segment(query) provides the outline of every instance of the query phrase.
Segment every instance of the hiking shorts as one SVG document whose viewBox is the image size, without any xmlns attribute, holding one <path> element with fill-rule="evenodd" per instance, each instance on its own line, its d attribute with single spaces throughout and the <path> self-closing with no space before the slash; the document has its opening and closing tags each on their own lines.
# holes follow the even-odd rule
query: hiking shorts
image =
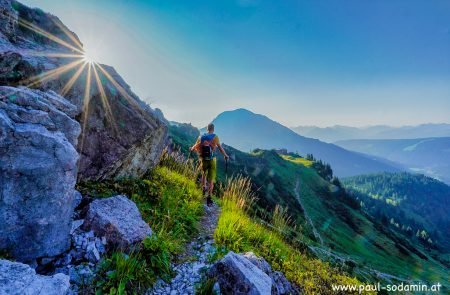
<svg viewBox="0 0 450 295">
<path fill-rule="evenodd" d="M 216 162 L 216 158 L 214 158 L 210 160 L 203 160 L 203 158 L 201 162 L 202 164 L 202 169 L 203 173 L 208 181 L 211 182 L 211 181 L 215 181 L 216 175 L 216 166 L 217 168 Z"/>
</svg>

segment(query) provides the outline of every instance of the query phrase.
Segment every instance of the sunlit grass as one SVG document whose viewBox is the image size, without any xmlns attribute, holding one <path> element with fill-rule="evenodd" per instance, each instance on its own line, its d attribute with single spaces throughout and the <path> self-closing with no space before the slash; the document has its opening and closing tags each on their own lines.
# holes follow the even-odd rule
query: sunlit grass
<svg viewBox="0 0 450 295">
<path fill-rule="evenodd" d="M 310 167 L 313 165 L 313 161 L 308 160 L 305 158 L 297 156 L 289 155 L 281 155 L 282 158 L 289 161 L 294 163 L 304 165 L 302 166 Z"/>
<path fill-rule="evenodd" d="M 361 284 L 356 278 L 349 277 L 321 260 L 311 257 L 288 243 L 280 232 L 262 224 L 248 214 L 249 204 L 253 202 L 254 198 L 251 192 L 251 186 L 248 180 L 239 178 L 234 180 L 230 180 L 225 190 L 221 204 L 222 210 L 214 236 L 217 244 L 235 252 L 242 252 L 251 251 L 260 256 L 264 257 L 271 265 L 274 270 L 282 271 L 290 281 L 301 287 L 306 294 L 333 294 L 331 284 Z M 279 208 L 274 221 L 283 227 L 289 225 L 289 217 Z"/>
</svg>

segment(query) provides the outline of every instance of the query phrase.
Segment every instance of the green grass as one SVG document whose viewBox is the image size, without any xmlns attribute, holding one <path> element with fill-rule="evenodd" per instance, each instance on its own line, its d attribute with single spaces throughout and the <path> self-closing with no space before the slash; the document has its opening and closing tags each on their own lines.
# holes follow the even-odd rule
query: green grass
<svg viewBox="0 0 450 295">
<path fill-rule="evenodd" d="M 300 164 L 306 167 L 311 167 L 314 163 L 314 162 L 305 158 L 293 155 L 281 155 L 282 158 L 288 161 L 290 161 L 297 164 Z"/>
<path fill-rule="evenodd" d="M 241 178 L 229 180 L 228 185 L 224 193 L 221 203 L 222 212 L 214 235 L 216 243 L 236 252 L 252 251 L 257 255 L 265 258 L 271 265 L 274 270 L 282 271 L 290 281 L 301 287 L 306 294 L 333 294 L 331 284 L 360 284 L 358 280 L 342 273 L 328 264 L 318 259 L 310 257 L 288 243 L 279 232 L 260 223 L 257 219 L 253 218 L 249 215 L 248 210 L 254 200 L 250 184 L 248 180 Z"/>
<path fill-rule="evenodd" d="M 97 277 L 95 286 L 96 294 L 136 294 L 145 293 L 152 279 L 147 263 L 140 253 L 133 252 L 128 255 L 120 252 L 115 252 L 109 257 L 102 260 L 96 275 Z"/>
<path fill-rule="evenodd" d="M 165 154 L 161 162 L 161 166 L 156 167 L 153 171 L 141 179 L 125 179 L 95 183 L 91 182 L 78 185 L 78 189 L 84 194 L 100 198 L 107 197 L 118 194 L 125 194 L 136 203 L 145 221 L 149 224 L 153 231 L 153 235 L 143 241 L 135 251 L 125 256 L 121 253 L 115 253 L 103 260 L 102 269 L 96 279 L 96 290 L 98 294 L 139 294 L 154 283 L 157 278 L 169 279 L 173 274 L 169 263 L 174 260 L 175 256 L 183 251 L 185 243 L 191 239 L 196 233 L 199 220 L 203 214 L 203 198 L 202 193 L 195 182 L 197 170 L 191 166 L 186 167 L 187 163 L 182 161 L 173 154 Z"/>
</svg>

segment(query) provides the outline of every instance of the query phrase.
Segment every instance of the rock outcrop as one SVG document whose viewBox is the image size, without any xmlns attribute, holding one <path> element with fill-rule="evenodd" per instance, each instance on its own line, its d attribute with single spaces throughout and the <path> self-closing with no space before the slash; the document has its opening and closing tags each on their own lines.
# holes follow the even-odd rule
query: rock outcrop
<svg viewBox="0 0 450 295">
<path fill-rule="evenodd" d="M 219 284 L 221 293 L 226 295 L 229 294 L 270 295 L 272 288 L 272 281 L 269 276 L 243 256 L 230 251 L 230 252 L 214 265 L 209 271 L 209 276 L 215 278 Z"/>
<path fill-rule="evenodd" d="M 273 271 L 268 262 L 264 258 L 256 256 L 253 252 L 248 252 L 243 255 L 244 257 L 270 277 L 272 281 L 272 294 L 277 295 L 290 295 L 301 294 L 286 278 L 283 273 L 277 271 Z"/>
<path fill-rule="evenodd" d="M 98 236 L 106 237 L 107 243 L 119 248 L 126 249 L 135 244 L 142 241 L 148 236 L 152 234 L 150 227 L 144 222 L 136 205 L 125 196 L 119 195 L 111 198 L 94 200 L 90 205 L 83 226 L 84 229 L 93 231 Z"/>
<path fill-rule="evenodd" d="M 69 236 L 76 192 L 74 188 L 76 182 L 78 154 L 75 149 L 80 131 L 80 124 L 73 119 L 77 114 L 77 107 L 52 91 L 44 92 L 37 90 L 0 86 L 0 249 L 4 249 L 20 261 L 30 261 L 40 257 L 55 256 L 66 250 L 70 244 Z"/>
<path fill-rule="evenodd" d="M 0 33 L 4 35 L 7 39 L 15 40 L 17 24 L 18 24 L 18 14 L 13 8 L 9 0 L 0 0 Z"/>
<path fill-rule="evenodd" d="M 56 274 L 53 276 L 45 276 L 37 275 L 35 271 L 26 264 L 0 259 L 0 295 L 43 295 L 41 294 L 50 295 L 63 295 L 68 293 L 70 285 L 68 276 L 63 274 Z"/>
<path fill-rule="evenodd" d="M 226 256 L 214 264 L 208 272 L 208 276 L 215 279 L 222 294 L 251 294 L 294 295 L 300 293 L 285 277 L 281 272 L 272 271 L 271 267 L 264 258 L 257 256 L 250 252 L 243 254 L 237 254 L 233 252 L 229 252 Z"/>
<path fill-rule="evenodd" d="M 112 67 L 84 61 L 82 44 L 76 35 L 72 32 L 56 17 L 37 9 L 31 9 L 13 0 L 0 0 L 0 85 L 16 86 L 21 85 L 42 90 L 52 90 L 62 95 L 79 108 L 81 114 L 76 118 L 82 124 L 82 131 L 77 149 L 80 155 L 78 180 L 98 180 L 109 178 L 128 176 L 141 176 L 156 164 L 167 139 L 167 125 L 160 119 L 161 113 L 153 110 L 136 96 L 125 82 Z"/>
</svg>

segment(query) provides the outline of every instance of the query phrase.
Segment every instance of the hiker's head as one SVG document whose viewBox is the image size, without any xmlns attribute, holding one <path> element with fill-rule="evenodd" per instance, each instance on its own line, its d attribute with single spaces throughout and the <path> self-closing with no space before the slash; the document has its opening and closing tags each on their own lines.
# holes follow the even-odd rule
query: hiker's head
<svg viewBox="0 0 450 295">
<path fill-rule="evenodd" d="M 208 124 L 207 129 L 208 132 L 210 133 L 214 132 L 214 125 L 215 124 L 212 123 Z"/>
</svg>

